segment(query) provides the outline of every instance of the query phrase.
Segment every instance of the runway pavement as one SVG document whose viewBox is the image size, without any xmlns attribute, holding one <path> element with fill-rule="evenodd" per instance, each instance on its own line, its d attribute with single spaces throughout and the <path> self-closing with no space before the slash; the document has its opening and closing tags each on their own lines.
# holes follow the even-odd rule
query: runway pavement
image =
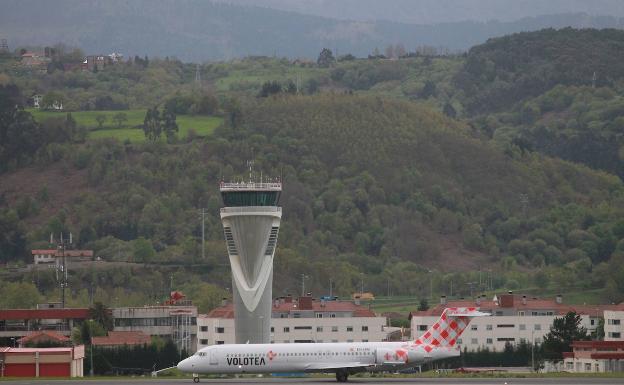
<svg viewBox="0 0 624 385">
<path fill-rule="evenodd" d="M 575 377 L 561 378 L 423 378 L 419 377 L 413 378 L 366 378 L 350 377 L 347 384 L 366 385 L 450 385 L 575 385 L 623 385 L 624 377 L 614 378 Z M 120 377 L 119 379 L 74 379 L 70 381 L 66 380 L 38 379 L 20 380 L 0 380 L 0 385 L 59 385 L 63 384 L 88 385 L 140 384 L 175 385 L 194 384 L 191 379 L 141 378 Z M 324 385 L 337 383 L 334 378 L 329 376 L 325 378 L 258 378 L 202 379 L 200 384 L 217 385 L 242 385 L 249 384 L 282 385 L 300 384 L 309 385 Z"/>
</svg>

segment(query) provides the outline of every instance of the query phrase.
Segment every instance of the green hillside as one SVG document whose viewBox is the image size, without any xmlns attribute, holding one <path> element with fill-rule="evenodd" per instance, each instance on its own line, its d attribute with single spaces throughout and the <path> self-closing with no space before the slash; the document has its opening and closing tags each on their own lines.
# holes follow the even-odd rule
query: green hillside
<svg viewBox="0 0 624 385">
<path fill-rule="evenodd" d="M 422 55 L 394 60 L 343 58 L 326 66 L 264 57 L 200 65 L 202 82 L 194 82 L 195 65 L 171 59 L 137 59 L 92 72 L 13 72 L 16 62 L 0 61 L 0 242 L 0 262 L 11 265 L 0 272 L 4 305 L 28 289 L 35 304 L 38 297 L 57 298 L 54 272 L 20 272 L 13 270 L 30 259 L 30 249 L 48 247 L 49 233 L 73 232 L 78 247 L 90 248 L 111 264 L 71 272 L 72 304 L 85 303 L 92 284 L 97 298 L 111 304 L 139 304 L 156 301 L 172 287 L 184 288 L 207 309 L 221 299 L 230 283 L 219 212 L 218 182 L 247 175 L 246 161 L 254 159 L 257 172 L 284 179 L 283 220 L 275 263 L 275 295 L 299 292 L 301 273 L 310 277 L 305 283 L 315 294 L 326 293 L 331 278 L 334 292 L 344 297 L 359 289 L 420 299 L 434 295 L 468 296 L 472 292 L 521 291 L 537 295 L 564 292 L 581 301 L 622 301 L 624 297 L 624 187 L 622 180 L 622 120 L 624 116 L 618 52 L 605 52 L 624 41 L 621 32 L 561 30 L 521 34 L 492 40 L 462 56 L 437 57 Z M 141 127 L 148 107 L 176 113 L 179 140 L 146 140 Z M 63 100 L 72 114 L 22 110 L 35 92 Z M 612 74 L 589 83 L 572 79 L 596 65 Z M 206 258 L 201 260 L 200 208 L 206 208 Z M 603 63 L 584 57 L 572 62 L 561 57 L 578 55 L 592 44 Z M 127 119 L 119 124 L 112 117 L 124 112 Z M 97 115 L 106 117 L 100 130 Z"/>
</svg>

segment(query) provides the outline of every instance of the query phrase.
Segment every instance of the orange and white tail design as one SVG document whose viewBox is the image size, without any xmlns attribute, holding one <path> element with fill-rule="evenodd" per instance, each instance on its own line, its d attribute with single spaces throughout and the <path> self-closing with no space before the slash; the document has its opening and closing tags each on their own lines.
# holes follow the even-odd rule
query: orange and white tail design
<svg viewBox="0 0 624 385">
<path fill-rule="evenodd" d="M 416 345 L 425 345 L 435 347 L 439 346 L 452 347 L 456 344 L 457 339 L 466 328 L 473 317 L 482 316 L 489 316 L 490 314 L 481 312 L 475 307 L 451 307 L 444 310 L 440 318 L 420 337 L 415 342 Z"/>
</svg>

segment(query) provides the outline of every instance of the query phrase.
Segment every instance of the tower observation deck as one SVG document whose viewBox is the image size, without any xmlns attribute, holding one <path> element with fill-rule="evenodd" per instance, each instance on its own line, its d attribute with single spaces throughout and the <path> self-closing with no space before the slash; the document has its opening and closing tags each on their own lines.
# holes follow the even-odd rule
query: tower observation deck
<svg viewBox="0 0 624 385">
<path fill-rule="evenodd" d="M 232 272 L 233 299 L 235 318 L 235 335 L 237 343 L 269 343 L 272 296 L 273 262 L 281 220 L 281 209 L 278 205 L 282 187 L 281 182 L 251 182 L 229 183 L 221 182 L 220 191 L 224 206 L 220 211 L 226 244 Z"/>
</svg>

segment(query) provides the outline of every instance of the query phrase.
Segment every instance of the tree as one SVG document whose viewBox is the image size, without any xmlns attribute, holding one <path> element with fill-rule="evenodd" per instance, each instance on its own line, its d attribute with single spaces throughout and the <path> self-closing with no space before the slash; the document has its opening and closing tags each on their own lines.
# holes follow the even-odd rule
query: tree
<svg viewBox="0 0 624 385">
<path fill-rule="evenodd" d="M 93 307 L 89 308 L 88 314 L 90 319 L 91 319 L 101 326 L 103 329 L 108 331 L 113 330 L 114 326 L 113 323 L 113 319 L 110 311 L 105 305 L 100 302 L 95 302 Z"/>
<path fill-rule="evenodd" d="M 133 246 L 134 258 L 136 262 L 141 262 L 146 263 L 151 261 L 154 257 L 156 253 L 153 246 L 151 241 L 142 237 L 138 237 L 134 242 Z"/>
<path fill-rule="evenodd" d="M 453 118 L 455 118 L 457 114 L 456 110 L 450 102 L 446 102 L 443 108 L 443 113 L 447 116 Z"/>
<path fill-rule="evenodd" d="M 273 95 L 278 94 L 282 92 L 282 87 L 280 83 L 276 81 L 268 81 L 264 83 L 263 83 L 262 87 L 259 93 L 259 97 L 267 97 Z"/>
<path fill-rule="evenodd" d="M 419 303 L 419 305 L 417 309 L 419 311 L 425 311 L 429 309 L 429 305 L 427 299 L 422 299 Z"/>
<path fill-rule="evenodd" d="M 56 91 L 51 91 L 44 95 L 44 96 L 41 103 L 44 109 L 54 109 L 54 108 L 62 106 L 62 105 L 64 101 L 64 96 L 60 93 Z"/>
<path fill-rule="evenodd" d="M 116 114 L 115 114 L 112 119 L 114 121 L 117 123 L 117 127 L 120 128 L 125 121 L 127 121 L 127 116 L 125 113 L 121 112 Z"/>
<path fill-rule="evenodd" d="M 327 48 L 323 48 L 319 55 L 318 59 L 317 60 L 317 64 L 322 67 L 328 67 L 334 63 L 335 59 L 331 50 Z"/>
<path fill-rule="evenodd" d="M 162 127 L 160 117 L 160 113 L 157 107 L 154 107 L 154 109 L 148 109 L 145 116 L 143 126 L 143 130 L 146 138 L 151 141 L 155 141 L 159 139 L 161 135 L 162 131 Z"/>
<path fill-rule="evenodd" d="M 166 106 L 163 111 L 161 118 L 162 122 L 161 124 L 166 136 L 168 143 L 173 143 L 176 137 L 176 135 L 179 130 L 176 120 L 176 115 L 174 111 Z"/>
<path fill-rule="evenodd" d="M 587 340 L 590 338 L 585 327 L 580 326 L 581 320 L 581 316 L 573 312 L 568 312 L 563 318 L 555 318 L 548 334 L 545 335 L 543 345 L 544 353 L 547 358 L 558 359 L 562 359 L 562 353 L 565 352 L 571 351 L 571 347 L 572 341 Z"/>
<path fill-rule="evenodd" d="M 107 119 L 106 115 L 102 114 L 97 114 L 95 117 L 95 119 L 98 124 L 98 129 L 102 129 L 103 127 L 103 125 Z"/>
</svg>

